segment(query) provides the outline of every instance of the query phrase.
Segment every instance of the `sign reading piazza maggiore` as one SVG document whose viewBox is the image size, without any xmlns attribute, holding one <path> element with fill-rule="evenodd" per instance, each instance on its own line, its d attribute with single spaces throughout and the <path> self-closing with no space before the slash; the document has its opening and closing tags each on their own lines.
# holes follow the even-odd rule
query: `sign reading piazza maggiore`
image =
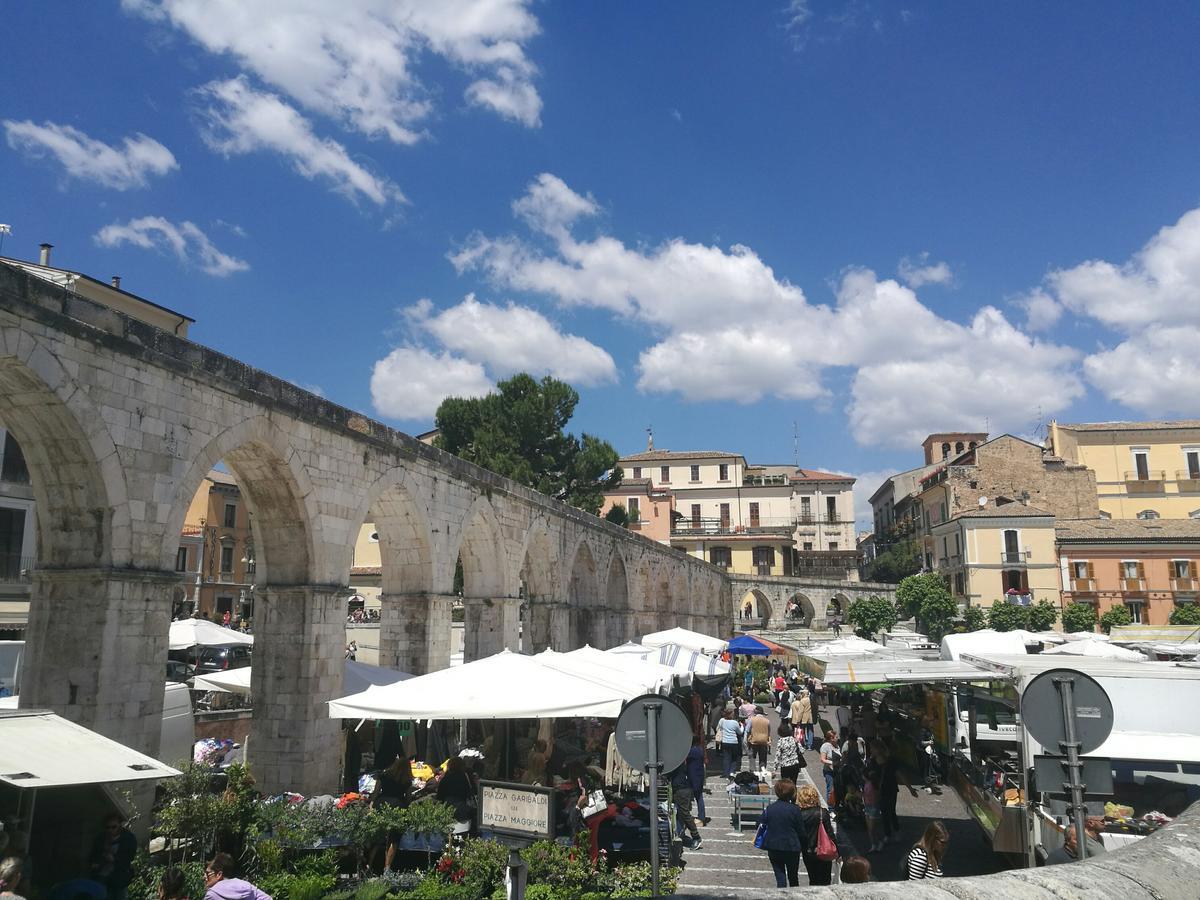
<svg viewBox="0 0 1200 900">
<path fill-rule="evenodd" d="M 481 781 L 479 800 L 479 826 L 481 830 L 489 830 L 497 834 L 531 840 L 554 839 L 554 819 L 553 790 L 549 788 L 509 783 Z"/>
</svg>

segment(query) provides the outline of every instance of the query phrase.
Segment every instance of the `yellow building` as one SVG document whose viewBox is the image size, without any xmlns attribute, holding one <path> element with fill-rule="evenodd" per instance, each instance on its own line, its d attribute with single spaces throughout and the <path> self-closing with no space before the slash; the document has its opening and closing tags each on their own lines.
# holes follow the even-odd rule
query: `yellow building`
<svg viewBox="0 0 1200 900">
<path fill-rule="evenodd" d="M 1099 504 L 1102 514 L 1115 519 L 1200 518 L 1200 420 L 1169 422 L 1122 422 L 1071 424 L 1051 423 L 1047 442 L 1052 455 L 1086 466 L 1095 472 Z"/>
<path fill-rule="evenodd" d="M 378 532 L 372 523 L 365 523 L 360 527 L 355 544 L 349 586 L 353 593 L 348 604 L 348 611 L 352 612 L 357 608 L 377 614 L 380 606 L 382 563 L 381 552 Z"/>
<path fill-rule="evenodd" d="M 1059 603 L 1060 582 L 1056 542 L 1055 518 L 1052 513 L 1018 502 L 1010 502 L 999 505 L 990 500 L 984 504 L 933 524 L 929 535 L 934 555 L 934 570 L 946 574 L 954 597 L 964 605 L 987 607 L 1007 596 L 1016 596 L 1029 603 L 1044 599 Z"/>
<path fill-rule="evenodd" d="M 176 561 L 176 570 L 181 573 L 194 573 L 194 582 L 190 577 L 184 589 L 184 596 L 173 612 L 177 614 L 193 613 L 205 617 L 220 616 L 229 611 L 235 622 L 240 618 L 251 619 L 253 614 L 253 596 L 256 573 L 255 553 L 249 512 L 236 482 L 231 474 L 213 469 L 208 473 L 194 497 L 186 515 Z"/>
</svg>

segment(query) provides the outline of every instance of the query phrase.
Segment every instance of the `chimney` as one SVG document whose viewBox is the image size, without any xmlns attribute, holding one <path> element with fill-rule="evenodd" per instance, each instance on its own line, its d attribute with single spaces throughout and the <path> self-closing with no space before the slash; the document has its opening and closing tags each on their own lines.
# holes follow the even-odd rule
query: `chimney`
<svg viewBox="0 0 1200 900">
<path fill-rule="evenodd" d="M 121 283 L 121 277 L 118 275 L 113 275 L 111 278 L 111 286 L 116 289 L 120 289 Z"/>
<path fill-rule="evenodd" d="M 43 266 L 50 266 L 50 254 L 54 245 L 47 243 L 42 243 L 40 246 L 40 251 L 39 264 Z"/>
</svg>

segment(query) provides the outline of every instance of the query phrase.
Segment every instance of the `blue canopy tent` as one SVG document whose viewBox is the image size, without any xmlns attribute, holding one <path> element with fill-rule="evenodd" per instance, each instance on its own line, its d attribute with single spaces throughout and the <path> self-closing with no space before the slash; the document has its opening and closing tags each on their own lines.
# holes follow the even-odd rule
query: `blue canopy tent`
<svg viewBox="0 0 1200 900">
<path fill-rule="evenodd" d="M 751 656 L 769 656 L 772 652 L 771 648 L 759 639 L 749 635 L 741 635 L 729 641 L 727 649 L 730 654 L 735 654 Z"/>
</svg>

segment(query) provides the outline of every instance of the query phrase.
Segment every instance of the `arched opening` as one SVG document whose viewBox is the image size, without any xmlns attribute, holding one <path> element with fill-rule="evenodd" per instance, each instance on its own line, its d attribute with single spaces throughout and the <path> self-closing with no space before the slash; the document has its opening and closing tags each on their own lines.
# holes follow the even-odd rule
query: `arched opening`
<svg viewBox="0 0 1200 900">
<path fill-rule="evenodd" d="M 755 624 L 759 621 L 764 624 L 770 621 L 771 615 L 771 606 L 768 599 L 764 593 L 757 589 L 752 589 L 744 594 L 738 604 L 738 618 L 745 624 Z"/>
<path fill-rule="evenodd" d="M 809 597 L 802 593 L 796 593 L 789 598 L 785 612 L 785 618 L 788 623 L 806 628 L 811 628 L 813 620 L 816 614 L 814 605 Z"/>
<path fill-rule="evenodd" d="M 464 612 L 464 661 L 469 662 L 508 649 L 515 652 L 520 650 L 520 599 L 507 596 L 507 570 L 503 539 L 495 511 L 484 497 L 479 496 L 465 522 L 456 556 L 461 566 L 461 588 Z"/>
<path fill-rule="evenodd" d="M 827 622 L 836 619 L 842 624 L 845 620 L 845 615 L 849 608 L 849 600 L 845 595 L 837 594 L 831 598 L 826 607 L 825 616 Z"/>
<path fill-rule="evenodd" d="M 553 646 L 556 642 L 555 635 L 555 601 L 558 596 L 555 581 L 556 564 L 552 550 L 547 522 L 541 518 L 531 527 L 519 574 L 520 584 L 522 627 L 522 649 L 528 653 L 536 653 Z M 566 642 L 563 635 L 559 643 Z"/>
<path fill-rule="evenodd" d="M 602 649 L 620 644 L 633 637 L 629 612 L 630 600 L 627 573 L 624 561 L 619 552 L 614 551 L 608 570 L 606 582 L 606 606 L 608 623 L 606 641 Z"/>
<path fill-rule="evenodd" d="M 604 618 L 599 607 L 599 589 L 596 564 L 592 553 L 586 542 L 581 542 L 575 553 L 568 582 L 568 596 L 570 623 L 570 645 L 567 649 L 575 649 L 586 644 L 602 644 L 606 639 L 603 629 L 605 625 Z"/>
<path fill-rule="evenodd" d="M 961 440 L 955 443 L 955 455 L 961 455 L 964 451 L 964 444 Z"/>
</svg>

